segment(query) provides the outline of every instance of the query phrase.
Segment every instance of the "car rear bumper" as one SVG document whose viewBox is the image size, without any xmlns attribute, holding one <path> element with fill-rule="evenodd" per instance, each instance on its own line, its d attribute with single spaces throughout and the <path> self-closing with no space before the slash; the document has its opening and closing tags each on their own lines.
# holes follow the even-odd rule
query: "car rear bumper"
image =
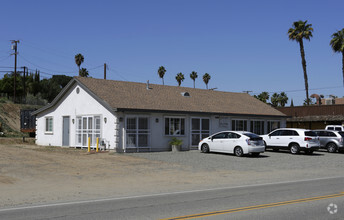
<svg viewBox="0 0 344 220">
<path fill-rule="evenodd" d="M 265 146 L 256 146 L 248 148 L 248 153 L 263 153 L 265 150 Z"/>
<path fill-rule="evenodd" d="M 300 147 L 300 150 L 303 151 L 307 150 L 311 150 L 315 151 L 320 149 L 320 147 L 318 146 L 313 146 L 309 147 L 308 148 L 306 147 Z"/>
</svg>

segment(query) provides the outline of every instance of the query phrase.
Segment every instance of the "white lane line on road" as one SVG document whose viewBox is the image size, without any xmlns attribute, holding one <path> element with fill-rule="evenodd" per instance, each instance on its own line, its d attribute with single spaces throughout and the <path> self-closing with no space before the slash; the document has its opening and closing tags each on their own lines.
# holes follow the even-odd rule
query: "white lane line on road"
<svg viewBox="0 0 344 220">
<path fill-rule="evenodd" d="M 231 189 L 246 188 L 263 186 L 276 185 L 291 183 L 297 183 L 311 181 L 323 180 L 336 179 L 344 178 L 344 176 L 339 176 L 335 177 L 326 177 L 320 178 L 308 179 L 293 181 L 288 181 L 269 183 L 246 185 L 228 187 L 214 188 L 206 189 L 202 189 L 186 191 L 172 192 L 162 193 L 143 195 L 120 197 L 107 198 L 90 200 L 77 201 L 71 202 L 57 203 L 49 204 L 37 205 L 21 207 L 16 207 L 10 208 L 0 209 L 0 213 L 1 212 L 30 209 L 41 208 L 51 207 L 58 206 L 73 205 L 91 203 L 110 201 L 122 200 L 149 197 L 153 197 L 170 195 L 174 195 L 188 193 L 211 191 Z"/>
</svg>

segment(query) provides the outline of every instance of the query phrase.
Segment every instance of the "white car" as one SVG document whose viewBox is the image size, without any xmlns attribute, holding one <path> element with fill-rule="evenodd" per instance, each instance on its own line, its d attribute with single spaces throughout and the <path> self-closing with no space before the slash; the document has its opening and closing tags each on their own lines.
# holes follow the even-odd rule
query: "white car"
<svg viewBox="0 0 344 220">
<path fill-rule="evenodd" d="M 255 134 L 250 132 L 242 131 L 223 131 L 214 134 L 200 141 L 198 147 L 200 151 L 204 153 L 213 152 L 233 153 L 237 156 L 241 157 L 245 154 L 252 154 L 253 156 L 257 156 L 265 151 L 265 146 L 262 138 Z"/>
<path fill-rule="evenodd" d="M 291 154 L 297 154 L 301 151 L 303 151 L 307 154 L 311 154 L 320 147 L 320 143 L 319 138 L 315 132 L 310 130 L 293 128 L 281 128 L 277 129 L 266 135 L 261 135 L 267 148 L 271 148 L 275 151 L 282 149 L 289 150 Z"/>
</svg>

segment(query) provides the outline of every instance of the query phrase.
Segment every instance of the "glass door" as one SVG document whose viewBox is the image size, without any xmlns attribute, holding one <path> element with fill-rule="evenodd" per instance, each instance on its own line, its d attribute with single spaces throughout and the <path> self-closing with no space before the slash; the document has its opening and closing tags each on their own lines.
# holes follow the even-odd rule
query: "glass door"
<svg viewBox="0 0 344 220">
<path fill-rule="evenodd" d="M 209 136 L 210 134 L 210 122 L 209 118 L 192 118 L 191 121 L 191 140 L 192 146 L 197 146 L 200 141 L 201 140 Z"/>
</svg>

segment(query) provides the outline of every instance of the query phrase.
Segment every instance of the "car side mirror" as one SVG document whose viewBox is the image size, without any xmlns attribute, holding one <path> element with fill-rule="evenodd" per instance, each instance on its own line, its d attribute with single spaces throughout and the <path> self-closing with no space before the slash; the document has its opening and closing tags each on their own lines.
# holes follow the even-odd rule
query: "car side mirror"
<svg viewBox="0 0 344 220">
<path fill-rule="evenodd" d="M 208 139 L 212 139 L 210 140 L 213 141 L 213 137 L 212 137 Z"/>
<path fill-rule="evenodd" d="M 267 135 L 269 136 L 269 139 L 271 139 L 271 135 Z"/>
</svg>

